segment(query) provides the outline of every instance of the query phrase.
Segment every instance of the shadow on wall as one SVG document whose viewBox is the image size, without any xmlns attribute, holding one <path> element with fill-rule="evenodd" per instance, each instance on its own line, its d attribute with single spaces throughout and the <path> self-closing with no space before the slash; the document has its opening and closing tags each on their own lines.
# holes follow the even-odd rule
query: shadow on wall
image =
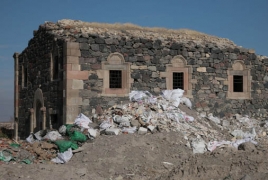
<svg viewBox="0 0 268 180">
<path fill-rule="evenodd" d="M 12 139 L 14 136 L 14 129 L 10 129 L 3 127 L 1 127 L 0 130 L 0 138 L 7 138 Z"/>
</svg>

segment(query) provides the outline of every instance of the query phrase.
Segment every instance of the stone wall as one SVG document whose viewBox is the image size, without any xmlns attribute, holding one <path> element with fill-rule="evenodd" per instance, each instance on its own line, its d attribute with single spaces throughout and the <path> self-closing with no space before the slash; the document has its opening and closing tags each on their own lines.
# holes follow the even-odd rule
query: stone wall
<svg viewBox="0 0 268 180">
<path fill-rule="evenodd" d="M 100 95 L 102 91 L 103 81 L 98 75 L 103 61 L 107 61 L 107 57 L 112 53 L 117 52 L 121 53 L 124 57 L 125 61 L 131 63 L 131 78 L 134 80 L 131 86 L 131 90 L 147 90 L 158 95 L 161 91 L 166 89 L 166 78 L 160 75 L 165 72 L 167 64 L 171 64 L 171 59 L 178 55 L 183 56 L 192 68 L 192 78 L 190 81 L 192 88 L 192 101 L 195 109 L 200 112 L 212 113 L 216 116 L 231 116 L 236 113 L 252 116 L 261 117 L 267 117 L 268 102 L 265 100 L 268 96 L 267 85 L 267 59 L 261 59 L 251 50 L 240 48 L 219 48 L 216 44 L 210 43 L 202 45 L 190 41 L 187 43 L 178 43 L 171 40 L 170 38 L 169 43 L 164 43 L 160 40 L 153 40 L 130 36 L 104 36 L 90 35 L 88 36 L 80 37 L 75 40 L 80 45 L 81 56 L 79 60 L 81 67 L 81 71 L 90 71 L 88 80 L 84 80 L 84 88 L 79 94 L 83 101 L 82 112 L 88 115 L 91 114 L 92 109 L 99 105 L 103 107 L 104 109 L 116 103 L 127 100 L 127 98 L 115 97 L 105 97 Z M 244 64 L 251 72 L 251 99 L 228 99 L 227 96 L 229 82 L 227 71 L 237 60 L 241 60 Z"/>
<path fill-rule="evenodd" d="M 19 80 L 18 84 L 19 92 L 19 114 L 18 118 L 19 122 L 19 136 L 22 138 L 28 136 L 30 131 L 30 110 L 34 105 L 34 95 L 39 86 L 42 91 L 44 100 L 44 105 L 46 108 L 46 123 L 48 128 L 49 124 L 50 114 L 58 114 L 58 120 L 54 122 L 53 127 L 57 127 L 62 121 L 62 108 L 63 104 L 62 89 L 63 70 L 62 67 L 63 41 L 55 41 L 53 35 L 47 33 L 46 30 L 41 30 L 34 32 L 34 37 L 29 41 L 28 46 L 19 56 Z M 57 54 L 59 58 L 59 68 L 60 66 L 59 74 L 59 78 L 51 81 L 51 54 Z M 24 75 L 23 68 L 27 68 L 27 85 L 28 86 L 24 87 L 23 82 Z M 53 53 L 53 48 L 58 50 Z M 35 131 L 39 129 L 36 127 Z"/>
</svg>

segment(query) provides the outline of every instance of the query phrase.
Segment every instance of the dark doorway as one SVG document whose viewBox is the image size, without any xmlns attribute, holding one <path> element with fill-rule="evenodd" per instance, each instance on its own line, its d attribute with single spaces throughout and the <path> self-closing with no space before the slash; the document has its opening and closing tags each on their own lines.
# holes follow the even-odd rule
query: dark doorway
<svg viewBox="0 0 268 180">
<path fill-rule="evenodd" d="M 36 126 L 34 130 L 36 132 L 42 129 L 42 116 L 41 109 L 42 105 L 40 101 L 37 101 L 36 106 L 35 114 L 36 118 L 35 116 L 36 120 Z"/>
</svg>

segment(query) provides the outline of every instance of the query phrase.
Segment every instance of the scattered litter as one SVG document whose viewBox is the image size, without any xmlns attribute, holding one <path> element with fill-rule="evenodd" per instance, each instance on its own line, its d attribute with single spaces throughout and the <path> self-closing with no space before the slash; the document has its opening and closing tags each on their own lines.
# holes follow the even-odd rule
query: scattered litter
<svg viewBox="0 0 268 180">
<path fill-rule="evenodd" d="M 70 147 L 68 150 L 62 153 L 58 153 L 58 156 L 50 161 L 57 163 L 62 163 L 60 164 L 66 163 L 71 159 L 73 155 L 72 150 Z"/>
<path fill-rule="evenodd" d="M 106 134 L 107 135 L 118 135 L 119 134 L 121 130 L 117 128 L 108 128 L 108 130 L 107 128 L 105 132 Z"/>
<path fill-rule="evenodd" d="M 79 126 L 81 128 L 89 129 L 89 128 L 88 124 L 91 123 L 93 122 L 88 118 L 88 117 L 81 113 L 76 117 L 74 124 Z"/>
<path fill-rule="evenodd" d="M 191 146 L 193 148 L 193 152 L 194 154 L 199 153 L 203 153 L 207 151 L 206 146 L 206 142 L 201 138 L 197 138 L 193 140 L 192 139 Z"/>
</svg>

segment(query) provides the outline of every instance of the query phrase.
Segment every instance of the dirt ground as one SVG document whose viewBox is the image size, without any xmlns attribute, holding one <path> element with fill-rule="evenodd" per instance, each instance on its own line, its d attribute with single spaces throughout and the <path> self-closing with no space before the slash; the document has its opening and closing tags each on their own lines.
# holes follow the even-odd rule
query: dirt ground
<svg viewBox="0 0 268 180">
<path fill-rule="evenodd" d="M 257 146 L 250 142 L 245 143 L 241 145 L 236 149 L 231 146 L 222 146 L 216 149 L 212 152 L 207 151 L 203 154 L 193 154 L 193 149 L 188 146 L 185 131 L 158 132 L 148 133 L 144 135 L 133 134 L 107 135 L 102 135 L 93 140 L 88 140 L 82 147 L 82 151 L 74 154 L 70 161 L 65 164 L 56 164 L 48 160 L 39 161 L 31 164 L 27 164 L 11 161 L 7 163 L 0 160 L 0 180 L 30 179 L 35 180 L 47 180 L 51 179 L 69 180 L 73 179 L 107 180 L 145 180 L 190 180 L 194 179 L 209 180 L 268 180 L 268 139 L 267 135 L 257 139 Z M 196 112 L 187 108 L 186 106 L 180 106 L 181 110 L 192 116 L 196 119 L 192 126 L 206 125 L 210 129 L 206 133 L 200 132 L 195 132 L 187 135 L 189 138 L 198 134 L 205 134 L 209 137 L 220 137 L 229 141 L 232 137 L 228 131 L 220 128 L 206 119 L 198 119 Z M 213 140 L 202 136 L 207 141 Z"/>
<path fill-rule="evenodd" d="M 250 143 L 246 143 L 237 150 L 229 147 L 219 148 L 212 152 L 207 152 L 203 154 L 197 154 L 193 155 L 192 150 L 185 146 L 186 142 L 181 134 L 177 132 L 159 132 L 155 134 L 139 135 L 122 134 L 117 136 L 108 136 L 104 135 L 93 141 L 89 141 L 82 146 L 84 150 L 75 154 L 69 162 L 61 165 L 52 163 L 48 161 L 38 164 L 26 164 L 12 163 L 6 164 L 2 162 L 0 166 L 0 180 L 27 179 L 41 180 L 54 179 L 59 179 L 63 180 L 72 179 L 91 179 L 93 180 L 110 179 L 114 180 L 131 179 L 135 180 L 156 179 L 162 180 L 167 179 L 222 179 L 228 180 L 235 179 L 268 179 L 268 145 L 267 141 L 259 142 L 257 146 Z"/>
</svg>

